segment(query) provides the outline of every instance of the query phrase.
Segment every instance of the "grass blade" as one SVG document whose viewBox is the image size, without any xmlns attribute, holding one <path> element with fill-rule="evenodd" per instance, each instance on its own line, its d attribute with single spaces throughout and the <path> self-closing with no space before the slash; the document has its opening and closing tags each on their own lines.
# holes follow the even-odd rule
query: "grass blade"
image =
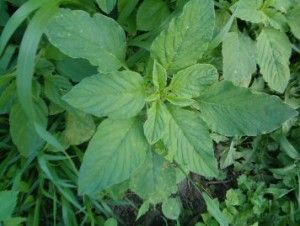
<svg viewBox="0 0 300 226">
<path fill-rule="evenodd" d="M 4 49 L 12 35 L 21 24 L 30 14 L 41 6 L 47 1 L 45 0 L 31 0 L 27 2 L 16 11 L 11 17 L 8 21 L 1 35 L 0 40 L 0 57 L 2 54 Z"/>
<path fill-rule="evenodd" d="M 17 77 L 17 87 L 18 97 L 21 104 L 28 119 L 33 123 L 38 134 L 46 141 L 50 144 L 59 149 L 62 149 L 62 147 L 55 137 L 43 128 L 36 119 L 36 114 L 33 101 L 32 94 L 32 80 L 34 72 L 35 58 L 40 40 L 48 23 L 52 16 L 57 12 L 59 0 L 50 1 L 42 6 L 37 12 L 32 19 L 23 37 L 18 58 Z"/>
</svg>

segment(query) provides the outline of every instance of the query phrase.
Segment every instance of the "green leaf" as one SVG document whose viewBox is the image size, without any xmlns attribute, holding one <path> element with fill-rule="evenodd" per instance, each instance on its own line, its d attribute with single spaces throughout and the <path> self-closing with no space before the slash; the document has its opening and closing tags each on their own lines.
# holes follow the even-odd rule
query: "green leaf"
<svg viewBox="0 0 300 226">
<path fill-rule="evenodd" d="M 292 109 L 281 101 L 278 97 L 260 93 L 252 93 L 248 88 L 236 87 L 229 82 L 224 81 L 215 84 L 202 94 L 198 100 L 200 107 L 201 114 L 203 119 L 212 130 L 226 136 L 244 135 L 253 136 L 263 133 L 271 132 L 281 126 L 282 123 L 294 116 L 297 115 L 296 111 Z"/>
<path fill-rule="evenodd" d="M 51 21 L 47 28 L 47 34 L 49 41 L 67 55 L 74 58 L 83 58 L 89 60 L 93 65 L 98 66 L 100 71 L 105 72 L 109 72 L 120 68 L 125 60 L 126 42 L 125 34 L 121 27 L 112 19 L 100 14 L 95 14 L 91 18 L 87 12 L 78 10 L 60 9 L 59 13 L 57 13 Z"/>
<path fill-rule="evenodd" d="M 167 83 L 167 73 L 164 67 L 161 65 L 155 60 L 153 66 L 153 83 L 155 87 L 159 90 L 161 90 L 166 87 Z"/>
<path fill-rule="evenodd" d="M 87 113 L 89 113 L 99 117 L 106 116 L 117 118 L 128 118 L 137 115 L 143 107 L 145 103 L 145 97 L 143 83 L 143 78 L 138 73 L 130 71 L 116 71 L 109 74 L 98 74 L 84 79 L 78 84 L 68 93 L 64 96 L 64 100 L 74 107 L 79 109 Z"/>
<path fill-rule="evenodd" d="M 214 66 L 207 64 L 195 64 L 178 72 L 174 75 L 170 85 L 170 91 L 180 97 L 186 97 L 191 98 L 199 96 L 203 90 L 218 80 L 218 74 L 217 70 Z"/>
<path fill-rule="evenodd" d="M 163 142 L 164 142 L 169 151 L 169 154 L 173 157 L 175 161 L 179 163 L 183 168 L 198 174 L 209 177 L 218 177 L 218 169 L 217 162 L 214 156 L 213 145 L 208 129 L 205 124 L 201 119 L 199 114 L 194 112 L 189 111 L 174 107 L 170 107 L 169 111 L 170 115 L 169 125 L 166 133 L 163 138 Z"/>
<path fill-rule="evenodd" d="M 287 36 L 283 33 L 274 29 L 268 28 L 264 28 L 260 34 L 257 39 L 257 61 L 260 67 L 260 70 L 265 80 L 272 89 L 279 92 L 283 92 L 288 84 L 290 77 L 289 63 L 289 59 L 291 55 L 291 45 Z"/>
<path fill-rule="evenodd" d="M 21 224 L 26 222 L 26 218 L 16 217 L 12 218 L 11 218 L 7 220 L 5 220 L 4 225 L 5 226 L 21 226 L 23 225 Z"/>
<path fill-rule="evenodd" d="M 68 111 L 66 114 L 66 127 L 63 133 L 65 137 L 69 144 L 74 145 L 78 145 L 89 140 L 93 135 L 95 133 L 96 127 L 94 122 L 92 116 L 86 114 L 79 111 Z"/>
<path fill-rule="evenodd" d="M 239 18 L 243 20 L 248 21 L 252 23 L 264 23 L 267 21 L 267 17 L 263 12 L 261 9 L 263 5 L 263 0 L 250 0 L 252 1 L 246 0 L 239 0 L 232 8 L 231 6 L 231 11 L 234 12 L 234 15 Z"/>
<path fill-rule="evenodd" d="M 4 76 L 1 76 L 0 79 L 0 114 L 8 114 L 14 101 L 16 96 L 16 85 L 15 81 L 9 82 L 11 81 L 4 81 L 6 80 Z"/>
<path fill-rule="evenodd" d="M 181 203 L 179 199 L 177 198 L 168 198 L 167 200 L 162 203 L 162 211 L 164 215 L 165 216 L 169 219 L 173 220 L 177 220 L 179 217 L 181 210 Z"/>
<path fill-rule="evenodd" d="M 44 92 L 47 98 L 53 103 L 59 106 L 63 109 L 67 108 L 70 106 L 66 106 L 66 102 L 61 99 L 63 95 L 64 95 L 71 90 L 72 86 L 71 82 L 66 78 L 62 76 L 58 75 L 52 75 L 50 76 L 45 76 L 44 83 Z"/>
<path fill-rule="evenodd" d="M 166 100 L 170 102 L 171 104 L 182 107 L 193 106 L 198 103 L 193 99 L 188 98 L 190 97 L 178 96 L 174 94 L 170 93 L 166 96 Z"/>
<path fill-rule="evenodd" d="M 173 72 L 193 64 L 202 57 L 208 46 L 208 42 L 211 40 L 214 28 L 214 5 L 212 0 L 190 0 L 185 6 L 181 15 L 171 21 L 167 29 L 160 34 L 154 41 L 151 47 L 151 56 L 155 59 L 169 71 Z"/>
<path fill-rule="evenodd" d="M 292 6 L 292 4 L 291 0 L 271 0 L 269 1 L 270 6 L 274 7 L 277 10 L 282 12 L 283 13 L 287 13 L 288 9 Z"/>
<path fill-rule="evenodd" d="M 141 165 L 144 161 L 148 145 L 144 136 L 143 137 L 142 125 L 137 119 L 132 118 L 125 120 L 116 120 L 106 119 L 100 124 L 96 133 L 91 140 L 85 153 L 83 161 L 80 169 L 78 186 L 80 194 L 85 194 L 93 196 L 105 189 L 122 182 L 128 179 Z"/>
<path fill-rule="evenodd" d="M 17 89 L 18 97 L 20 104 L 21 104 L 25 114 L 30 122 L 34 124 L 35 129 L 41 138 L 61 151 L 63 148 L 62 146 L 53 135 L 46 130 L 42 124 L 40 124 L 35 111 L 34 102 L 32 92 L 32 83 L 34 72 L 36 60 L 36 56 L 39 46 L 40 41 L 49 22 L 49 21 L 58 10 L 59 0 L 48 1 L 46 0 L 46 4 L 43 0 L 38 2 L 42 5 L 39 10 L 35 13 L 30 22 L 23 36 L 18 56 L 17 65 Z M 32 2 L 37 2 L 37 0 L 33 0 Z"/>
<path fill-rule="evenodd" d="M 217 220 L 220 225 L 221 226 L 228 226 L 229 224 L 227 219 L 221 211 L 219 207 L 219 203 L 217 199 L 211 199 L 206 193 L 202 193 L 202 195 L 204 199 L 207 206 L 207 211 Z"/>
<path fill-rule="evenodd" d="M 118 224 L 117 220 L 113 218 L 109 218 L 109 219 L 105 221 L 104 226 L 118 226 Z"/>
<path fill-rule="evenodd" d="M 33 124 L 30 120 L 28 120 L 21 105 L 17 101 L 13 106 L 11 110 L 9 118 L 10 126 L 10 133 L 12 137 L 13 142 L 17 147 L 22 156 L 28 157 L 33 154 L 36 154 L 43 146 L 45 142 L 37 133 Z M 42 109 L 46 106 L 38 105 L 36 107 L 37 119 L 42 126 L 46 129 L 47 121 L 46 114 L 44 109 Z"/>
<path fill-rule="evenodd" d="M 117 0 L 96 0 L 97 3 L 101 9 L 102 10 L 106 13 L 110 13 L 113 9 L 115 7 L 116 3 Z"/>
<path fill-rule="evenodd" d="M 268 9 L 264 9 L 264 12 L 267 17 L 268 17 L 265 26 L 270 26 L 276 29 L 281 31 L 286 32 L 287 29 L 288 31 L 287 21 L 286 16 L 280 12 L 273 8 L 266 8 Z"/>
<path fill-rule="evenodd" d="M 168 123 L 168 115 L 169 117 L 168 111 L 166 107 L 162 102 L 158 101 L 152 103 L 151 107 L 147 110 L 147 119 L 144 125 L 144 133 L 149 143 L 152 144 L 156 143 L 159 139 L 161 139 L 163 135 L 166 130 Z"/>
<path fill-rule="evenodd" d="M 161 202 L 168 197 L 173 193 L 176 192 L 177 187 L 175 179 L 176 175 L 175 168 L 162 157 L 154 152 L 152 150 L 147 156 L 146 160 L 138 170 L 136 174 L 131 178 L 130 182 L 130 186 L 131 190 L 138 194 L 142 198 L 154 204 Z"/>
<path fill-rule="evenodd" d="M 0 55 L 2 55 L 2 53 L 9 40 L 13 34 L 26 18 L 33 12 L 44 4 L 45 4 L 47 0 L 32 0 L 27 2 L 18 9 L 10 18 L 7 22 L 2 33 L 1 32 L 0 41 Z"/>
<path fill-rule="evenodd" d="M 300 22 L 299 24 L 300 18 L 300 4 L 294 8 L 288 11 L 287 16 L 287 20 L 292 32 L 296 38 L 298 38 L 300 41 Z"/>
<path fill-rule="evenodd" d="M 9 18 L 9 15 L 7 11 L 7 6 L 6 2 L 2 1 L 0 3 L 0 25 L 1 27 L 5 25 L 7 22 Z"/>
<path fill-rule="evenodd" d="M 254 41 L 247 35 L 242 33 L 236 32 L 231 32 L 226 35 L 222 45 L 223 65 L 223 73 L 224 79 L 231 81 L 236 85 L 241 86 L 247 87 L 250 83 L 251 79 L 251 75 L 256 71 L 256 52 L 255 48 L 256 48 Z"/>
<path fill-rule="evenodd" d="M 237 189 L 231 189 L 226 192 L 226 201 L 225 199 L 226 206 L 236 206 L 243 205 L 243 204 L 246 200 L 246 196 L 243 194 L 241 190 Z"/>
<path fill-rule="evenodd" d="M 92 66 L 87 60 L 78 58 L 78 59 L 71 58 L 67 57 L 67 58 L 55 62 L 57 72 L 61 75 L 71 79 L 71 80 L 75 82 L 79 82 L 83 79 L 89 76 L 97 74 L 97 67 Z"/>
<path fill-rule="evenodd" d="M 0 198 L 1 202 L 0 209 L 0 222 L 6 220 L 8 220 L 12 215 L 17 203 L 17 199 L 18 193 L 17 191 L 0 191 Z"/>
<path fill-rule="evenodd" d="M 138 212 L 136 220 L 137 220 L 142 216 L 148 212 L 150 208 L 150 203 L 147 201 L 145 201 L 141 206 L 138 211 Z"/>
<path fill-rule="evenodd" d="M 137 13 L 137 29 L 145 31 L 149 31 L 158 27 L 159 27 L 162 22 L 167 18 L 170 13 L 166 2 L 161 0 L 144 0 L 142 4 L 140 5 L 138 10 Z"/>
</svg>

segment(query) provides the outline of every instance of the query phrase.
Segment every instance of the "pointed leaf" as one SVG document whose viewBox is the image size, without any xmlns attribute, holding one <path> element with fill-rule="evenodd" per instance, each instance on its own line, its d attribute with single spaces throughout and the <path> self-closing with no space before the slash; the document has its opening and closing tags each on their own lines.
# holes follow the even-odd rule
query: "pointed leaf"
<svg viewBox="0 0 300 226">
<path fill-rule="evenodd" d="M 292 32 L 296 38 L 298 38 L 300 41 L 300 22 L 299 24 L 300 18 L 300 4 L 294 8 L 288 11 L 287 16 L 287 20 Z"/>
<path fill-rule="evenodd" d="M 253 93 L 249 90 L 247 88 L 237 87 L 226 81 L 225 81 L 214 84 L 198 98 L 201 114 L 203 119 L 213 131 L 228 136 L 243 135 L 254 136 L 262 133 L 266 133 L 274 130 L 281 126 L 281 124 L 297 114 L 295 110 L 292 109 L 281 101 L 278 97 L 260 93 Z"/>
<path fill-rule="evenodd" d="M 260 34 L 257 39 L 257 60 L 260 67 L 261 72 L 265 80 L 272 89 L 279 92 L 283 92 L 288 84 L 290 77 L 289 63 L 289 59 L 291 55 L 291 45 L 287 36 L 283 33 L 274 29 L 268 28 L 264 28 Z"/>
<path fill-rule="evenodd" d="M 256 55 L 255 49 L 256 47 L 254 41 L 250 37 L 245 34 L 237 32 L 231 32 L 226 35 L 222 45 L 223 65 L 223 75 L 226 80 L 232 81 L 235 85 L 247 87 L 251 80 L 251 76 L 256 70 Z"/>
<path fill-rule="evenodd" d="M 220 225 L 221 226 L 228 226 L 229 224 L 228 220 L 225 216 L 221 211 L 219 207 L 219 203 L 217 199 L 211 199 L 206 193 L 202 193 L 202 195 L 204 199 L 207 206 L 207 211 L 217 220 Z"/>
<path fill-rule="evenodd" d="M 167 82 L 167 74 L 166 69 L 155 60 L 154 62 L 153 69 L 153 82 L 154 86 L 160 90 L 164 88 L 166 86 Z"/>
<path fill-rule="evenodd" d="M 159 60 L 157 61 L 170 71 L 175 71 L 193 64 L 202 57 L 208 46 L 208 42 L 211 40 L 214 28 L 214 5 L 212 0 L 190 0 L 185 6 L 181 15 L 170 22 L 169 27 L 158 36 L 154 41 L 151 47 L 151 54 L 153 58 Z"/>
<path fill-rule="evenodd" d="M 83 58 L 89 60 L 93 65 L 98 66 L 100 71 L 109 72 L 120 68 L 124 61 L 126 48 L 126 39 L 125 34 L 121 27 L 112 19 L 100 14 L 95 14 L 91 18 L 87 12 L 79 10 L 60 9 L 60 10 L 51 21 L 47 28 L 47 32 L 46 33 L 50 42 L 68 56 L 75 58 Z"/>
<path fill-rule="evenodd" d="M 187 97 L 191 98 L 199 96 L 203 90 L 218 80 L 218 74 L 217 70 L 214 66 L 207 64 L 196 64 L 194 65 L 189 67 L 185 69 L 181 70 L 174 75 L 172 81 L 170 85 L 171 91 L 178 96 L 183 97 Z"/>
<path fill-rule="evenodd" d="M 151 107 L 147 110 L 147 119 L 144 125 L 144 133 L 149 143 L 152 144 L 156 143 L 163 135 L 163 134 L 166 130 L 166 128 L 168 124 L 168 117 L 169 115 L 167 109 L 165 105 L 159 101 L 157 101 L 152 103 Z"/>
<path fill-rule="evenodd" d="M 117 118 L 127 118 L 135 116 L 143 107 L 145 103 L 145 97 L 143 85 L 143 79 L 137 72 L 125 71 L 120 72 L 116 71 L 110 74 L 98 74 L 84 79 L 78 84 L 68 93 L 64 96 L 64 100 L 74 107 L 79 109 L 87 113 L 89 113 L 99 117 L 106 116 Z"/>
<path fill-rule="evenodd" d="M 170 155 L 172 155 L 175 161 L 177 161 L 183 168 L 193 172 L 204 176 L 213 177 L 218 177 L 218 169 L 217 162 L 214 156 L 213 145 L 210 135 L 207 128 L 205 124 L 201 119 L 199 114 L 191 111 L 185 110 L 178 108 L 173 107 L 169 108 L 170 118 L 168 129 L 163 139 L 164 142 L 169 151 Z"/>
<path fill-rule="evenodd" d="M 263 12 L 261 9 L 263 5 L 263 0 L 250 0 L 252 1 L 246 0 L 239 0 L 231 9 L 235 16 L 243 20 L 248 21 L 252 23 L 262 23 L 266 22 L 267 18 L 267 17 Z"/>
<path fill-rule="evenodd" d="M 97 3 L 101 9 L 102 10 L 106 13 L 110 13 L 112 11 L 115 6 L 117 0 L 96 0 Z"/>
<path fill-rule="evenodd" d="M 93 196 L 105 189 L 122 182 L 129 178 L 140 166 L 144 161 L 147 148 L 148 150 L 148 145 L 143 135 L 141 123 L 137 119 L 133 118 L 126 120 L 115 120 L 107 119 L 102 122 L 98 128 L 97 132 L 91 140 L 89 144 L 80 169 L 78 186 L 80 194 L 85 194 Z"/>
</svg>

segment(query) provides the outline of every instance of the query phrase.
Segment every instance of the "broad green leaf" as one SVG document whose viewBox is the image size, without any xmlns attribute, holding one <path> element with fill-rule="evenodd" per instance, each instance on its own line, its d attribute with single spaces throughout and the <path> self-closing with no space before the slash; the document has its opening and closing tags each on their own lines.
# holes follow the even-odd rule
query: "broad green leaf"
<svg viewBox="0 0 300 226">
<path fill-rule="evenodd" d="M 269 28 L 264 28 L 260 34 L 257 39 L 257 61 L 260 67 L 260 70 L 265 80 L 272 89 L 279 92 L 283 92 L 288 84 L 290 77 L 289 63 L 289 59 L 291 55 L 291 45 L 287 36 L 283 33 L 279 31 Z"/>
<path fill-rule="evenodd" d="M 79 174 L 79 180 L 78 185 L 80 194 L 85 194 L 93 196 L 105 189 L 122 182 L 128 179 L 144 162 L 148 145 L 144 136 L 141 123 L 135 118 L 124 120 L 116 120 L 106 119 L 100 124 L 96 133 L 91 140 L 85 153 Z"/>
<path fill-rule="evenodd" d="M 177 220 L 179 217 L 181 210 L 181 203 L 179 199 L 177 198 L 169 198 L 163 202 L 162 205 L 162 211 L 164 215 L 165 216 L 169 219 L 173 220 Z"/>
<path fill-rule="evenodd" d="M 300 18 L 300 4 L 294 8 L 288 11 L 287 16 L 288 23 L 294 36 L 300 40 L 300 22 L 299 24 Z"/>
<path fill-rule="evenodd" d="M 203 53 L 207 50 L 208 44 L 212 37 L 214 26 L 214 5 L 212 0 L 190 0 L 185 6 L 181 15 L 171 21 L 167 29 L 160 34 L 154 41 L 151 47 L 151 54 L 153 58 L 159 60 L 157 61 L 169 71 L 173 72 L 193 64 L 202 57 Z"/>
<path fill-rule="evenodd" d="M 161 139 L 168 125 L 168 118 L 169 116 L 168 111 L 166 107 L 162 102 L 158 101 L 152 103 L 151 107 L 147 110 L 147 119 L 145 123 L 144 124 L 144 133 L 149 143 L 152 144 L 156 143 L 159 139 Z"/>
<path fill-rule="evenodd" d="M 118 224 L 117 220 L 113 218 L 109 218 L 109 219 L 105 221 L 104 226 L 118 226 Z"/>
<path fill-rule="evenodd" d="M 180 97 L 186 97 L 191 98 L 199 96 L 203 90 L 215 82 L 218 81 L 218 74 L 217 70 L 214 66 L 207 64 L 195 64 L 185 69 L 181 70 L 174 75 L 170 85 L 170 91 Z"/>
<path fill-rule="evenodd" d="M 267 19 L 267 17 L 263 12 L 261 9 L 263 5 L 263 0 L 239 0 L 231 9 L 235 16 L 243 20 L 248 21 L 252 23 L 265 23 Z"/>
<path fill-rule="evenodd" d="M 228 220 L 227 219 L 223 213 L 221 211 L 219 207 L 219 203 L 217 199 L 211 199 L 206 193 L 202 193 L 202 195 L 204 199 L 207 206 L 207 211 L 217 220 L 220 225 L 221 226 L 228 226 L 229 224 Z"/>
<path fill-rule="evenodd" d="M 97 3 L 101 9 L 102 10 L 106 13 L 110 13 L 113 9 L 115 7 L 116 3 L 117 0 L 96 0 Z"/>
<path fill-rule="evenodd" d="M 74 107 L 79 109 L 87 113 L 89 113 L 99 117 L 106 116 L 117 118 L 129 118 L 135 116 L 143 107 L 145 103 L 145 97 L 143 83 L 143 78 L 138 73 L 130 71 L 116 71 L 109 74 L 98 74 L 84 79 L 78 84 L 68 93 L 64 96 L 64 100 Z"/>
<path fill-rule="evenodd" d="M 69 58 L 69 57 L 55 62 L 57 72 L 61 75 L 71 79 L 71 80 L 75 82 L 79 82 L 86 77 L 97 74 L 97 67 L 91 65 L 88 60 L 78 58 L 80 59 Z"/>
<path fill-rule="evenodd" d="M 160 26 L 160 25 L 167 17 L 170 13 L 166 2 L 162 0 L 144 0 L 142 4 L 139 7 L 137 13 L 137 28 L 140 30 L 149 31 L 156 28 Z"/>
<path fill-rule="evenodd" d="M 198 100 L 200 107 L 201 114 L 203 119 L 212 130 L 226 136 L 244 135 L 253 136 L 263 133 L 270 132 L 280 127 L 282 123 L 294 116 L 297 115 L 296 111 L 292 109 L 281 101 L 278 97 L 260 93 L 253 93 L 249 90 L 247 88 L 237 87 L 226 81 L 222 81 L 213 85 L 200 96 Z"/>
<path fill-rule="evenodd" d="M 153 66 L 153 83 L 155 87 L 159 90 L 162 90 L 167 84 L 167 74 L 166 69 L 155 60 Z"/>
<path fill-rule="evenodd" d="M 36 154 L 43 146 L 45 142 L 37 133 L 33 124 L 30 120 L 28 120 L 20 104 L 18 102 L 13 105 L 11 110 L 9 118 L 10 126 L 10 132 L 12 139 L 13 143 L 17 146 L 18 150 L 23 156 L 28 157 L 33 154 Z M 37 120 L 45 129 L 47 124 L 47 120 L 45 110 L 45 106 L 41 105 L 36 105 Z"/>
<path fill-rule="evenodd" d="M 91 18 L 87 12 L 78 10 L 60 9 L 59 13 L 57 13 L 51 21 L 47 28 L 47 32 L 46 33 L 50 42 L 64 53 L 74 58 L 83 58 L 89 60 L 93 65 L 98 66 L 100 71 L 105 72 L 109 72 L 120 68 L 124 62 L 126 47 L 126 39 L 125 34 L 121 27 L 112 19 L 100 14 L 95 14 Z"/>
<path fill-rule="evenodd" d="M 92 116 L 89 115 L 85 113 L 78 111 L 68 111 L 66 114 L 66 120 L 65 125 L 66 127 L 63 133 L 66 140 L 69 144 L 74 145 L 78 145 L 89 140 L 93 135 L 95 133 L 96 127 L 94 122 Z"/>
<path fill-rule="evenodd" d="M 138 170 L 136 174 L 131 178 L 130 185 L 131 190 L 138 194 L 142 198 L 154 204 L 161 202 L 168 197 L 173 193 L 176 192 L 177 187 L 175 178 L 176 174 L 175 168 L 162 157 L 154 152 L 152 150 L 147 156 L 146 160 Z"/>
<path fill-rule="evenodd" d="M 282 12 L 283 13 L 287 13 L 288 9 L 292 6 L 292 4 L 291 0 L 270 0 L 269 2 L 270 6 L 274 7 L 277 10 Z"/>
<path fill-rule="evenodd" d="M 267 17 L 267 21 L 265 25 L 265 26 L 269 27 L 270 26 L 276 29 L 284 32 L 288 30 L 287 21 L 286 16 L 277 10 L 273 8 L 266 8 L 268 9 L 264 9 L 264 12 Z"/>
<path fill-rule="evenodd" d="M 0 198 L 1 202 L 0 209 L 0 222 L 8 219 L 11 218 L 12 215 L 17 203 L 17 199 L 18 193 L 17 191 L 0 191 Z"/>
<path fill-rule="evenodd" d="M 245 34 L 237 32 L 231 32 L 226 35 L 222 45 L 223 65 L 223 75 L 225 80 L 228 80 L 239 86 L 243 86 L 247 87 L 251 80 L 251 76 L 256 70 L 256 52 L 255 48 L 256 48 L 254 41 L 250 37 Z"/>
<path fill-rule="evenodd" d="M 198 113 L 173 107 L 170 107 L 169 112 L 170 116 L 169 125 L 166 133 L 163 138 L 163 141 L 168 149 L 170 154 L 176 162 L 178 162 L 183 168 L 198 174 L 209 177 L 218 177 L 218 169 L 217 162 L 214 156 L 213 145 L 208 129 Z"/>
</svg>

